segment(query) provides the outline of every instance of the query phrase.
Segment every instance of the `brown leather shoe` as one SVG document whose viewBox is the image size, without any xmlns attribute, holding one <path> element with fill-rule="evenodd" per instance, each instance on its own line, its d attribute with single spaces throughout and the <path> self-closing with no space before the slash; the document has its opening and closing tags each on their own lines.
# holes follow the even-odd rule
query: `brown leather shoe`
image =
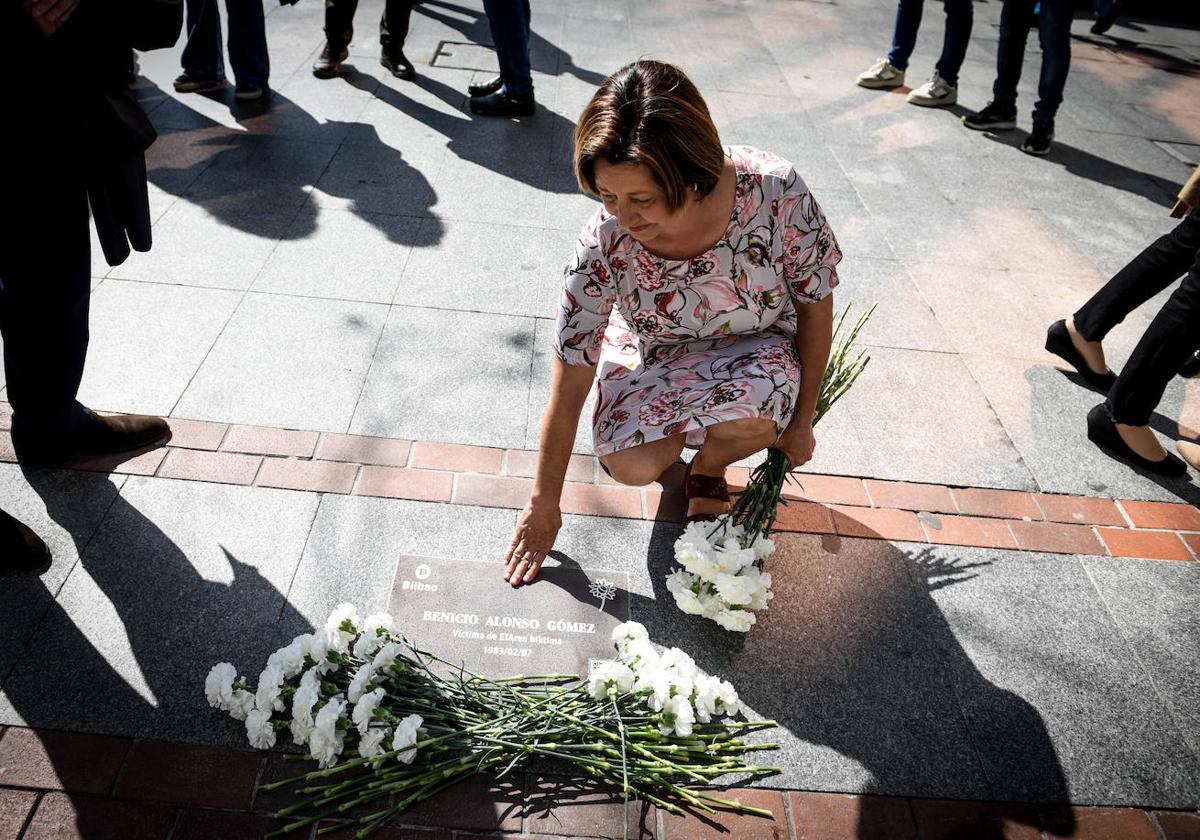
<svg viewBox="0 0 1200 840">
<path fill-rule="evenodd" d="M 88 418 L 76 439 L 73 454 L 75 459 L 85 459 L 90 457 L 123 453 L 163 446 L 171 437 L 171 430 L 166 421 L 160 417 L 133 414 L 127 415 L 102 415 L 95 412 L 89 412 Z"/>
<path fill-rule="evenodd" d="M 40 573 L 50 566 L 51 555 L 47 546 L 34 532 L 21 522 L 0 509 L 0 572 Z"/>
</svg>

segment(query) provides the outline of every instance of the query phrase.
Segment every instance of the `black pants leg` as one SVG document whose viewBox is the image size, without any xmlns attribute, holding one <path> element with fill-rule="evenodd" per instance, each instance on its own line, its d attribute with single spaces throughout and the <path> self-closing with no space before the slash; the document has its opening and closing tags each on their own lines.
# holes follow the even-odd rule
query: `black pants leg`
<svg viewBox="0 0 1200 840">
<path fill-rule="evenodd" d="M 14 446 L 21 458 L 53 458 L 62 454 L 87 415 L 76 399 L 84 368 L 89 336 L 90 264 L 89 210 L 82 178 L 72 171 L 49 176 L 14 193 L 24 196 L 25 206 L 6 223 L 8 240 L 0 252 L 0 319 L 8 400 L 13 407 L 12 434 Z M 33 167 L 38 173 L 53 173 L 53 167 Z"/>
<path fill-rule="evenodd" d="M 1109 415 L 1116 422 L 1138 426 L 1148 425 L 1151 415 L 1161 400 L 1167 384 L 1197 347 L 1200 330 L 1200 251 L 1193 252 L 1193 262 L 1182 282 L 1155 317 L 1138 343 L 1108 395 L 1107 404 Z"/>
<path fill-rule="evenodd" d="M 1193 211 L 1169 233 L 1161 237 L 1145 249 L 1117 274 L 1074 314 L 1074 324 L 1080 335 L 1088 341 L 1100 341 L 1131 312 L 1173 283 L 1192 266 L 1200 249 L 1200 213 Z"/>
<path fill-rule="evenodd" d="M 325 0 L 325 32 L 328 46 L 332 55 L 336 56 L 351 43 L 353 36 L 353 20 L 359 0 Z"/>
<path fill-rule="evenodd" d="M 385 6 L 380 25 L 380 42 L 386 55 L 389 50 L 403 50 L 409 30 L 413 4 L 413 0 L 386 0 Z"/>
</svg>

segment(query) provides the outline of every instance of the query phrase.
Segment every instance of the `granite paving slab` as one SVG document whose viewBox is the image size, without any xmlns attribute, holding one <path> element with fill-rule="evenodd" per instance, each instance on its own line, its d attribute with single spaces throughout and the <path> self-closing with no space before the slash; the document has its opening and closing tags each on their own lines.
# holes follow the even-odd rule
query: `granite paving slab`
<svg viewBox="0 0 1200 840">
<path fill-rule="evenodd" d="M 75 567 L 81 553 L 91 539 L 126 477 L 41 470 L 25 472 L 15 465 L 0 465 L 0 508 L 32 529 L 45 541 L 52 554 L 51 566 L 37 577 L 4 574 L 0 598 L 0 684 L 22 656 L 27 644 L 36 636 L 43 615 L 50 610 L 59 591 Z"/>
<path fill-rule="evenodd" d="M 241 296 L 238 292 L 111 279 L 92 295 L 89 353 L 78 398 L 86 405 L 104 406 L 106 410 L 169 415 L 238 305 Z"/>
<path fill-rule="evenodd" d="M 272 648 L 273 632 L 280 623 L 293 627 L 303 625 L 285 599 L 318 505 L 316 494 L 134 477 L 125 485 L 38 629 L 38 645 L 29 648 L 4 683 L 0 699 L 0 717 L 4 722 L 111 734 L 234 743 L 245 737 L 209 708 L 203 693 L 203 677 L 217 661 L 228 660 L 256 675 Z M 87 503 L 83 488 L 73 489 L 65 504 Z"/>
<path fill-rule="evenodd" d="M 1078 557 L 957 548 L 924 548 L 934 567 L 970 565 L 969 573 L 933 589 L 930 595 L 958 645 L 944 654 L 963 715 L 995 796 L 1014 801 L 1061 801 L 1065 795 L 1076 803 L 1135 804 L 1153 801 L 1160 807 L 1196 808 L 1200 785 L 1200 756 L 1189 742 L 1137 654 L 1119 628 Z"/>
<path fill-rule="evenodd" d="M 483 439 L 493 446 L 520 447 L 525 439 L 525 422 L 534 320 L 512 316 L 395 305 L 391 311 L 348 429 L 350 433 L 474 444 Z"/>
<path fill-rule="evenodd" d="M 1115 560 L 1110 558 L 1084 557 L 1082 563 L 1126 641 L 1148 675 L 1148 681 L 1170 709 L 1176 725 L 1193 753 L 1200 753 L 1200 690 L 1194 678 L 1197 643 L 1200 634 L 1200 566 L 1190 563 Z"/>
<path fill-rule="evenodd" d="M 244 298 L 176 406 L 176 416 L 300 429 L 347 431 L 388 314 L 384 305 L 251 293 Z"/>
</svg>

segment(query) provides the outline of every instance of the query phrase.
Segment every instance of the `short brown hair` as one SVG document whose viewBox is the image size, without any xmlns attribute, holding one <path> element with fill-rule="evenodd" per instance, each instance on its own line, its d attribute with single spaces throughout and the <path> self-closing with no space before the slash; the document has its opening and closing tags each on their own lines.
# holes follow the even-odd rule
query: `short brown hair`
<svg viewBox="0 0 1200 840">
<path fill-rule="evenodd" d="M 622 67 L 601 84 L 577 122 L 574 138 L 574 158 L 576 177 L 582 189 L 592 194 L 598 193 L 595 181 L 595 162 L 602 159 L 611 163 L 641 163 L 647 166 L 666 197 L 667 205 L 674 211 L 683 206 L 689 188 L 705 196 L 717 186 L 724 166 L 724 152 L 706 104 L 695 85 L 680 68 L 659 61 L 641 60 Z"/>
</svg>

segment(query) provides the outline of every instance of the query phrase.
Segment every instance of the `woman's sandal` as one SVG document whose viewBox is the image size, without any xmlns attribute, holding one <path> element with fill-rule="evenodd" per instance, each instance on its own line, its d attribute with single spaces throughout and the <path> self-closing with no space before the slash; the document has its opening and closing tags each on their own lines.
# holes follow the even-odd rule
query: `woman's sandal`
<svg viewBox="0 0 1200 840">
<path fill-rule="evenodd" d="M 691 473 L 690 461 L 685 471 L 683 486 L 685 498 L 689 503 L 692 498 L 712 499 L 727 502 L 731 499 L 725 477 L 700 475 Z M 686 515 L 684 521 L 685 525 L 695 522 L 712 521 L 716 519 L 719 514 L 709 513 Z"/>
</svg>

